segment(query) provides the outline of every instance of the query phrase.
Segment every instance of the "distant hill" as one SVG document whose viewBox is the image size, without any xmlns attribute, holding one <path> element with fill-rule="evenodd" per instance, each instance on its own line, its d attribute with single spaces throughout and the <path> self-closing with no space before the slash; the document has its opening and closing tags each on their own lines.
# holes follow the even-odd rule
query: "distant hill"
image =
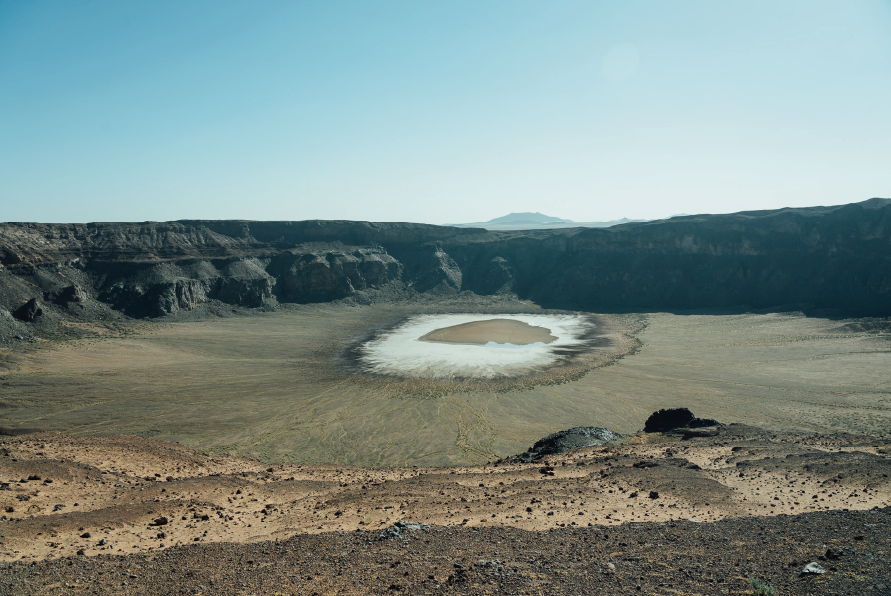
<svg viewBox="0 0 891 596">
<path fill-rule="evenodd" d="M 620 224 L 634 222 L 644 222 L 650 220 L 634 220 L 626 218 L 601 222 L 576 222 L 571 220 L 548 216 L 538 212 L 524 212 L 522 213 L 513 213 L 484 222 L 445 224 L 454 227 L 464 227 L 483 228 L 489 230 L 516 230 L 570 228 L 584 227 L 605 228 Z"/>
<path fill-rule="evenodd" d="M 512 213 L 508 215 L 492 219 L 485 223 L 492 224 L 537 224 L 558 223 L 568 222 L 572 221 L 554 217 L 548 216 L 540 213 L 522 212 L 524 213 Z"/>
</svg>

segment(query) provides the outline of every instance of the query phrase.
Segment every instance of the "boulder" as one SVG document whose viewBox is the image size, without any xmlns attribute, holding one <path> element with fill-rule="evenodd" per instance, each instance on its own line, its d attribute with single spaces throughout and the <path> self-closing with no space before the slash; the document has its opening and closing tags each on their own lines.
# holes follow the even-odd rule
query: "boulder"
<svg viewBox="0 0 891 596">
<path fill-rule="evenodd" d="M 13 313 L 14 317 L 20 320 L 28 322 L 34 322 L 38 316 L 43 315 L 43 310 L 38 302 L 36 298 L 31 298 L 27 303 L 23 305 Z"/>
<path fill-rule="evenodd" d="M 625 436 L 608 429 L 600 427 L 577 427 L 553 433 L 539 440 L 526 452 L 516 457 L 520 460 L 528 462 L 535 460 L 547 455 L 562 453 L 571 450 L 585 447 L 602 445 L 620 440 Z"/>
<path fill-rule="evenodd" d="M 378 539 L 381 540 L 392 538 L 402 538 L 402 531 L 410 531 L 429 530 L 430 526 L 427 524 L 423 523 L 400 520 L 393 525 L 388 527 L 378 535 Z"/>
<path fill-rule="evenodd" d="M 799 575 L 801 577 L 810 575 L 814 575 L 825 574 L 826 570 L 820 565 L 816 562 L 811 562 L 806 565 Z"/>
<path fill-rule="evenodd" d="M 76 303 L 80 303 L 85 302 L 88 296 L 79 286 L 73 284 L 58 290 L 54 290 L 44 295 L 46 299 L 62 306 L 65 306 L 73 302 Z"/>
<path fill-rule="evenodd" d="M 668 432 L 680 429 L 688 429 L 719 426 L 723 426 L 723 424 L 711 419 L 702 419 L 695 417 L 691 411 L 687 408 L 670 408 L 666 409 L 661 409 L 655 412 L 645 421 L 644 432 L 650 433 L 657 432 Z"/>
</svg>

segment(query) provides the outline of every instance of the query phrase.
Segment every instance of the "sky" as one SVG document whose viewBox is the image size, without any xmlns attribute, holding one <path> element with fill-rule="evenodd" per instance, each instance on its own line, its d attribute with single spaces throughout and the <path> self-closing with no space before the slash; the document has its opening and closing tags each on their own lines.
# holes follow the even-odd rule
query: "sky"
<svg viewBox="0 0 891 596">
<path fill-rule="evenodd" d="M 322 1 L 0 0 L 0 221 L 80 222 L 197 219 L 414 221 L 434 224 L 484 221 L 513 212 L 531 211 L 578 221 L 661 218 L 673 215 L 851 203 L 891 194 L 891 0 L 602 1 L 540 0 L 326 0 Z"/>
</svg>

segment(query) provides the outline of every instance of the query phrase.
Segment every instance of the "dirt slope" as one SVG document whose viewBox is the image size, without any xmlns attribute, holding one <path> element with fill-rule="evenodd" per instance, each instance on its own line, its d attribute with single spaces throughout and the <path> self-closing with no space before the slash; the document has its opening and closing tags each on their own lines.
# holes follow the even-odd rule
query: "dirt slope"
<svg viewBox="0 0 891 596">
<path fill-rule="evenodd" d="M 0 593 L 51 593 L 68 583 L 83 592 L 179 593 L 181 588 L 208 593 L 374 593 L 391 591 L 486 593 L 617 593 L 618 586 L 647 593 L 746 593 L 748 576 L 763 576 L 788 593 L 809 593 L 808 582 L 821 582 L 821 593 L 850 594 L 887 583 L 891 536 L 891 465 L 889 441 L 851 436 L 773 434 L 742 425 L 728 425 L 714 436 L 687 439 L 666 435 L 637 435 L 625 444 L 586 448 L 545 458 L 535 463 L 452 468 L 359 468 L 324 466 L 264 466 L 254 460 L 209 456 L 175 444 L 138 437 L 76 438 L 54 432 L 4 438 L 0 449 L 0 505 L 7 511 L 0 525 Z M 813 578 L 797 578 L 802 568 L 830 548 L 856 551 L 824 563 L 838 570 Z M 377 538 L 399 519 L 430 524 L 430 529 L 403 530 L 401 538 Z"/>
</svg>

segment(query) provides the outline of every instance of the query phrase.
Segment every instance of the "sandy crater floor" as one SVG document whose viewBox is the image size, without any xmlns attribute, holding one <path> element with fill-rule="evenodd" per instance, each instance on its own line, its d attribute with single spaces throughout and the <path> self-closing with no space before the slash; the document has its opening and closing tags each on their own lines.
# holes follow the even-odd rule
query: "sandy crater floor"
<svg viewBox="0 0 891 596">
<path fill-rule="evenodd" d="M 549 344 L 559 339 L 552 335 L 550 329 L 538 326 L 534 326 L 519 320 L 506 318 L 497 318 L 488 320 L 476 321 L 455 325 L 432 331 L 420 337 L 419 341 L 426 341 L 468 345 L 507 345 L 518 347 L 540 344 Z"/>
</svg>

